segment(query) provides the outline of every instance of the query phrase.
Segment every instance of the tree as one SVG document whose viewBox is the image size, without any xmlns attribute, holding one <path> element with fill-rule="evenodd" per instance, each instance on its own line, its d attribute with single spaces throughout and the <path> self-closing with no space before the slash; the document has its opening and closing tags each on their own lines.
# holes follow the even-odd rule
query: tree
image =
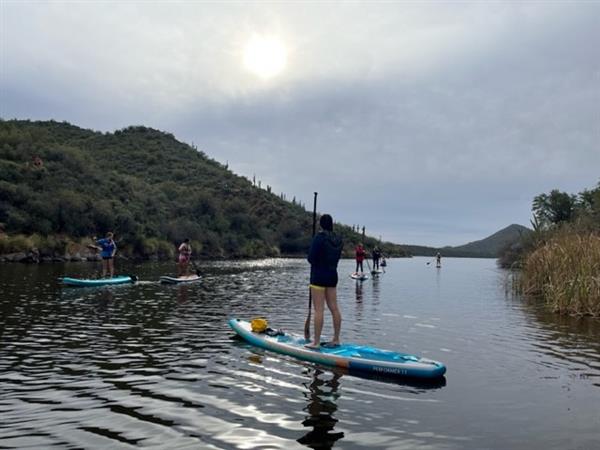
<svg viewBox="0 0 600 450">
<path fill-rule="evenodd" d="M 576 196 L 554 189 L 548 194 L 541 194 L 535 197 L 533 201 L 532 210 L 537 221 L 542 227 L 548 227 L 561 222 L 569 221 L 574 217 L 576 202 Z"/>
</svg>

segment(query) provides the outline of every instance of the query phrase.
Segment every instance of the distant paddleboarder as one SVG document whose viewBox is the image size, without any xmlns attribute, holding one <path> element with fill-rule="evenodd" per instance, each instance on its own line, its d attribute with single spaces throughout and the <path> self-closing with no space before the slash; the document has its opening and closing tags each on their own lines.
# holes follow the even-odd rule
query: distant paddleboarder
<svg viewBox="0 0 600 450">
<path fill-rule="evenodd" d="M 356 246 L 355 250 L 356 268 L 355 272 L 356 274 L 364 272 L 363 267 L 363 262 L 366 256 L 366 253 L 362 244 L 363 243 L 360 243 Z M 360 267 L 360 271 L 359 273 L 359 269 Z"/>
<path fill-rule="evenodd" d="M 192 251 L 189 238 L 185 238 L 183 242 L 178 249 L 179 254 L 178 261 L 178 274 L 181 278 L 181 276 L 189 276 L 189 264 L 191 259 Z"/>
<path fill-rule="evenodd" d="M 109 274 L 111 279 L 114 275 L 114 257 L 116 253 L 117 248 L 116 244 L 114 240 L 114 235 L 112 232 L 108 232 L 105 238 L 101 239 L 96 239 L 94 236 L 96 243 L 101 249 L 101 254 L 103 270 L 102 271 L 102 278 L 106 277 L 107 273 Z"/>
<path fill-rule="evenodd" d="M 378 246 L 375 246 L 372 253 L 373 265 L 373 270 L 378 270 L 380 265 L 379 261 L 381 257 L 381 251 Z"/>
<path fill-rule="evenodd" d="M 436 266 L 437 268 L 441 268 L 441 254 L 438 252 L 436 256 Z"/>
<path fill-rule="evenodd" d="M 336 288 L 338 281 L 337 267 L 343 247 L 343 242 L 333 231 L 333 220 L 329 214 L 324 214 L 320 219 L 319 223 L 321 228 L 320 232 L 313 238 L 307 259 L 311 263 L 310 287 L 314 312 L 314 340 L 305 347 L 316 349 L 320 347 L 320 340 L 324 319 L 324 308 L 325 302 L 332 315 L 334 331 L 333 341 L 322 345 L 331 347 L 339 345 L 342 319 L 338 306 Z"/>
</svg>

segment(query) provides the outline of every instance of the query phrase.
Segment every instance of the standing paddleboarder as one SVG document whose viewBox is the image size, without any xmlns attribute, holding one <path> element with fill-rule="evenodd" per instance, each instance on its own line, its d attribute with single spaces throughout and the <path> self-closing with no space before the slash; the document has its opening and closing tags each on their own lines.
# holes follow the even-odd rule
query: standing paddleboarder
<svg viewBox="0 0 600 450">
<path fill-rule="evenodd" d="M 336 287 L 338 281 L 337 266 L 342 252 L 343 242 L 333 231 L 333 220 L 329 214 L 324 214 L 319 221 L 321 231 L 313 238 L 307 259 L 311 265 L 310 287 L 314 311 L 314 340 L 305 347 L 315 349 L 320 347 L 320 340 L 324 319 L 324 310 L 325 302 L 332 315 L 334 332 L 332 341 L 322 345 L 330 347 L 339 346 L 342 317 L 338 307 Z"/>
<path fill-rule="evenodd" d="M 105 238 L 99 239 L 94 238 L 97 245 L 101 246 L 102 269 L 102 278 L 106 277 L 107 273 L 109 274 L 111 279 L 114 275 L 114 256 L 116 252 L 117 248 L 116 244 L 113 238 L 114 236 L 113 232 L 108 232 Z"/>
<path fill-rule="evenodd" d="M 379 261 L 381 257 L 381 252 L 378 246 L 375 246 L 372 253 L 373 263 L 373 269 L 374 271 L 379 270 L 380 265 Z"/>
<path fill-rule="evenodd" d="M 190 243 L 190 239 L 186 238 L 183 242 L 178 249 L 179 254 L 178 261 L 178 276 L 180 277 L 185 276 L 189 276 L 189 264 L 191 259 L 192 249 Z"/>
<path fill-rule="evenodd" d="M 366 253 L 362 244 L 363 243 L 359 243 L 356 247 L 355 250 L 356 268 L 355 273 L 358 274 L 359 272 L 359 267 L 361 275 L 364 272 L 363 267 L 363 262 L 366 256 Z"/>
</svg>

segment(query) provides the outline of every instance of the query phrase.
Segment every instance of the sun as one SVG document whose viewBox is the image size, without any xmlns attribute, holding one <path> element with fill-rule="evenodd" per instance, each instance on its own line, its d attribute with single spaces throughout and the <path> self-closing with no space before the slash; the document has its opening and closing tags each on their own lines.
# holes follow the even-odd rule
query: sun
<svg viewBox="0 0 600 450">
<path fill-rule="evenodd" d="M 283 43 L 278 38 L 270 37 L 254 36 L 246 45 L 244 49 L 244 66 L 251 72 L 261 78 L 265 79 L 274 77 L 278 75 L 284 70 L 287 60 L 287 52 Z"/>
</svg>

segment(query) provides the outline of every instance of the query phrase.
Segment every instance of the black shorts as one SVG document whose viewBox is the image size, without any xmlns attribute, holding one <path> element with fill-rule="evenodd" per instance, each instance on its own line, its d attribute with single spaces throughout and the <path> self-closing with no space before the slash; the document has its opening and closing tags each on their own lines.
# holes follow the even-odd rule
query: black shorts
<svg viewBox="0 0 600 450">
<path fill-rule="evenodd" d="M 105 260 L 111 260 L 115 257 L 111 256 L 102 256 L 102 259 Z"/>
<path fill-rule="evenodd" d="M 330 271 L 314 270 L 316 271 L 311 271 L 310 284 L 316 286 L 325 288 L 329 287 L 333 288 L 337 286 L 338 282 L 338 278 L 337 271 Z"/>
</svg>

